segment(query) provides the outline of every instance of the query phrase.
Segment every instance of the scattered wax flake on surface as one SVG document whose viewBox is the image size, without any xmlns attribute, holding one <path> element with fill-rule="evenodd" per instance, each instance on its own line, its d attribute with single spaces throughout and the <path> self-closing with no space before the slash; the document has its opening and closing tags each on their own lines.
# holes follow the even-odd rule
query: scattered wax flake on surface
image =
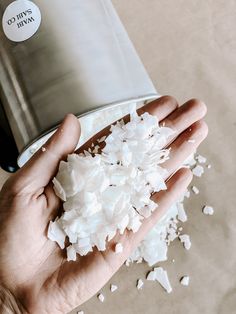
<svg viewBox="0 0 236 314">
<path fill-rule="evenodd" d="M 212 167 L 211 164 L 208 164 L 207 167 L 209 169 Z"/>
<path fill-rule="evenodd" d="M 178 203 L 177 205 L 178 209 L 178 218 L 181 222 L 185 222 L 187 221 L 187 217 L 186 213 L 184 209 L 184 207 L 182 203 Z"/>
<path fill-rule="evenodd" d="M 84 314 L 84 311 L 78 311 L 77 314 Z"/>
<path fill-rule="evenodd" d="M 185 249 L 188 250 L 191 248 L 191 243 L 189 235 L 185 234 L 181 235 L 180 234 L 179 238 Z"/>
<path fill-rule="evenodd" d="M 139 290 L 143 288 L 144 283 L 142 279 L 139 279 L 137 283 L 137 289 Z"/>
<path fill-rule="evenodd" d="M 104 302 L 105 298 L 103 294 L 101 293 L 99 294 L 97 295 L 99 296 L 97 296 L 100 301 L 103 302 Z"/>
<path fill-rule="evenodd" d="M 198 154 L 199 155 L 196 155 L 195 159 L 200 163 L 206 163 L 207 159 L 203 156 Z"/>
<path fill-rule="evenodd" d="M 123 252 L 123 245 L 121 243 L 117 243 L 115 246 L 115 253 L 118 254 Z"/>
<path fill-rule="evenodd" d="M 186 190 L 184 194 L 184 197 L 189 198 L 190 196 L 190 191 L 188 190 Z"/>
<path fill-rule="evenodd" d="M 156 273 L 154 271 L 150 271 L 148 274 L 146 279 L 149 281 L 155 281 L 156 279 Z"/>
<path fill-rule="evenodd" d="M 197 141 L 194 139 L 188 139 L 187 142 L 190 143 L 195 143 Z"/>
<path fill-rule="evenodd" d="M 180 283 L 184 286 L 188 286 L 189 284 L 190 279 L 189 276 L 183 276 L 180 281 Z"/>
<path fill-rule="evenodd" d="M 173 264 L 175 261 L 175 259 L 172 259 Z"/>
<path fill-rule="evenodd" d="M 44 147 L 42 147 L 42 152 L 45 152 L 46 150 L 46 148 Z"/>
<path fill-rule="evenodd" d="M 167 273 L 162 267 L 158 267 L 154 268 L 154 270 L 155 273 L 156 279 L 159 283 L 167 292 L 167 293 L 171 293 L 172 292 L 172 288 L 169 281 Z"/>
<path fill-rule="evenodd" d="M 146 278 L 149 281 L 158 281 L 163 288 L 169 293 L 172 291 L 172 288 L 169 281 L 167 273 L 162 267 L 155 267 L 154 270 L 149 272 Z"/>
<path fill-rule="evenodd" d="M 111 283 L 110 290 L 112 293 L 118 289 L 118 286 L 113 284 L 112 285 Z"/>
<path fill-rule="evenodd" d="M 192 169 L 193 175 L 198 176 L 196 177 L 201 177 L 204 172 L 204 168 L 202 166 L 198 165 L 196 166 Z"/>
<path fill-rule="evenodd" d="M 192 186 L 191 188 L 194 194 L 199 194 L 199 190 L 196 186 Z"/>
<path fill-rule="evenodd" d="M 127 260 L 126 259 L 125 264 L 128 268 L 130 264 L 130 262 L 131 261 Z"/>
<path fill-rule="evenodd" d="M 213 215 L 214 213 L 214 211 L 213 207 L 205 205 L 203 208 L 203 210 L 202 210 L 205 215 Z"/>
</svg>

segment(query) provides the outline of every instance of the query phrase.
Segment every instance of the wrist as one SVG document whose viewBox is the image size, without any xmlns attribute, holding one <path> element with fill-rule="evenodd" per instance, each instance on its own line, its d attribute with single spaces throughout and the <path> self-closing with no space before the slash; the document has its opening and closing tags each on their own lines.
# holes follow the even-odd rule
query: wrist
<svg viewBox="0 0 236 314">
<path fill-rule="evenodd" d="M 0 285 L 0 313 L 3 314 L 27 314 L 27 312 L 22 305 L 17 299 L 10 291 L 11 290 L 6 289 L 4 286 Z"/>
</svg>

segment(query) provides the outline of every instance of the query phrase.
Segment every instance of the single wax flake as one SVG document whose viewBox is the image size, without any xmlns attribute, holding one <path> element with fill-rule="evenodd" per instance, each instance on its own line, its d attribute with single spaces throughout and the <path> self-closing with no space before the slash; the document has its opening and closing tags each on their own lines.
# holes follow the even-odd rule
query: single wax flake
<svg viewBox="0 0 236 314">
<path fill-rule="evenodd" d="M 182 242 L 185 249 L 188 250 L 191 248 L 191 243 L 189 235 L 185 234 L 181 235 L 180 234 L 179 238 L 181 242 Z"/>
<path fill-rule="evenodd" d="M 201 177 L 204 172 L 204 168 L 202 166 L 198 165 L 192 169 L 193 175 L 198 176 L 196 177 Z"/>
<path fill-rule="evenodd" d="M 139 290 L 143 288 L 144 283 L 142 279 L 139 279 L 137 283 L 137 289 Z"/>
<path fill-rule="evenodd" d="M 115 253 L 117 253 L 118 254 L 123 252 L 123 247 L 121 243 L 117 243 L 115 246 Z"/>
<path fill-rule="evenodd" d="M 203 209 L 203 213 L 206 215 L 213 215 L 214 214 L 214 210 L 213 207 L 209 206 L 204 206 Z"/>
<path fill-rule="evenodd" d="M 172 292 L 172 288 L 169 281 L 167 273 L 162 267 L 156 267 L 158 268 L 154 268 L 154 272 L 156 273 L 156 279 L 160 284 L 167 292 L 167 293 L 171 293 Z"/>
<path fill-rule="evenodd" d="M 178 203 L 177 205 L 178 211 L 178 218 L 181 222 L 185 222 L 187 221 L 187 217 L 186 213 L 184 209 L 184 207 L 182 203 Z"/>
<path fill-rule="evenodd" d="M 117 286 L 113 284 L 112 285 L 111 283 L 110 290 L 112 293 L 118 289 L 118 286 Z"/>
<path fill-rule="evenodd" d="M 194 158 L 200 163 L 206 163 L 206 160 L 208 160 L 204 157 L 200 155 L 198 155 Z"/>
<path fill-rule="evenodd" d="M 101 293 L 98 295 L 98 299 L 103 303 L 105 299 L 104 295 Z"/>
<path fill-rule="evenodd" d="M 191 188 L 194 194 L 199 194 L 199 190 L 196 186 L 192 186 L 192 188 Z"/>
<path fill-rule="evenodd" d="M 180 283 L 184 286 L 188 286 L 189 284 L 189 280 L 190 280 L 189 276 L 183 276 L 180 281 Z"/>
</svg>

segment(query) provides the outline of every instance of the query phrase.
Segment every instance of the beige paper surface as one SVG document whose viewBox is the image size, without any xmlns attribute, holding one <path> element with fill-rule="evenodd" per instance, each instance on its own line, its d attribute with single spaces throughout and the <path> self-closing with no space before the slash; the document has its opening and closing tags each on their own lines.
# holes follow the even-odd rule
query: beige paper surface
<svg viewBox="0 0 236 314">
<path fill-rule="evenodd" d="M 144 279 L 149 267 L 145 264 L 132 265 L 129 267 L 123 266 L 110 282 L 118 285 L 118 290 L 112 294 L 109 290 L 109 283 L 102 290 L 106 298 L 103 304 L 94 297 L 79 308 L 86 314 L 194 314 L 232 314 L 236 312 L 236 147 L 236 31 L 236 1 L 155 0 L 112 0 L 123 22 L 159 92 L 174 95 L 181 102 L 193 97 L 197 97 L 205 101 L 208 106 L 207 120 L 210 130 L 208 139 L 201 147 L 199 151 L 208 158 L 208 162 L 213 165 L 211 169 L 207 169 L 201 179 L 194 179 L 194 184 L 200 189 L 200 194 L 192 196 L 186 204 L 188 220 L 184 225 L 184 231 L 191 236 L 192 244 L 190 251 L 185 251 L 179 241 L 175 241 L 169 248 L 169 261 L 161 264 L 168 272 L 173 289 L 172 293 L 168 294 L 155 282 L 144 281 L 144 289 L 139 291 L 136 288 L 136 281 L 140 278 Z M 212 216 L 202 215 L 201 208 L 206 204 L 213 206 L 216 213 Z M 190 284 L 187 288 L 179 284 L 179 280 L 183 275 L 190 275 Z M 1 170 L 0 181 L 4 182 L 5 178 Z"/>
</svg>

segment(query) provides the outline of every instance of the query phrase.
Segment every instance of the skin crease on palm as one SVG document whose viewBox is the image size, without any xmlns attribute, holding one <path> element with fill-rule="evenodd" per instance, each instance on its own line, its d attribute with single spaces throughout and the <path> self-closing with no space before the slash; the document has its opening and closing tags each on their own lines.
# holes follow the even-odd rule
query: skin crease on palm
<svg viewBox="0 0 236 314">
<path fill-rule="evenodd" d="M 158 207 L 151 217 L 145 220 L 137 233 L 126 232 L 122 235 L 117 234 L 113 240 L 108 243 L 106 251 L 100 252 L 96 250 L 83 257 L 77 257 L 77 262 L 67 262 L 65 252 L 60 249 L 57 244 L 47 239 L 48 222 L 58 215 L 61 207 L 61 203 L 54 193 L 50 182 L 57 171 L 60 160 L 65 159 L 68 154 L 74 151 L 80 135 L 80 126 L 77 119 L 71 114 L 67 115 L 60 127 L 50 140 L 44 145 L 46 151 L 39 150 L 24 167 L 19 170 L 4 185 L 0 194 L 0 283 L 12 293 L 23 306 L 26 313 L 42 314 L 47 313 L 67 313 L 90 298 L 99 291 L 124 262 L 147 233 L 174 201 L 184 192 L 193 177 L 189 169 L 183 168 L 177 171 L 188 156 L 193 153 L 206 136 L 208 131 L 206 123 L 202 120 L 206 113 L 206 106 L 200 101 L 193 99 L 179 107 L 175 99 L 166 95 L 146 105 L 140 109 L 139 113 L 146 111 L 157 116 L 159 121 L 175 130 L 175 138 L 170 139 L 170 144 L 171 149 L 170 158 L 163 166 L 168 170 L 167 190 L 153 195 L 153 199 L 158 203 Z M 114 254 L 114 244 L 120 241 L 123 245 L 123 252 L 119 254 Z M 83 149 L 88 148 L 91 143 L 103 134 L 107 134 L 108 129 L 101 132 L 84 145 Z M 194 143 L 187 141 L 194 138 Z"/>
</svg>

